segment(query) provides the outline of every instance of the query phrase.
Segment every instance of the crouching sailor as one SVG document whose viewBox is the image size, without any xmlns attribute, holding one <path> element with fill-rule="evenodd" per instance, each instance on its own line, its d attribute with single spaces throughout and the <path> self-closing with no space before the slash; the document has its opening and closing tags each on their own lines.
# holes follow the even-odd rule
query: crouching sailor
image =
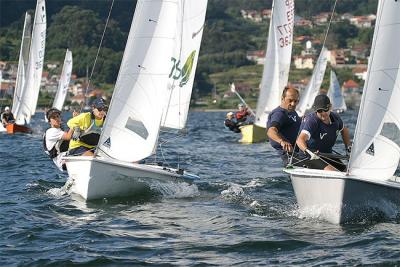
<svg viewBox="0 0 400 267">
<path fill-rule="evenodd" d="M 289 157 L 292 156 L 294 161 L 298 161 L 295 145 L 298 132 L 300 127 L 301 119 L 295 110 L 298 102 L 299 102 L 299 93 L 296 88 L 285 87 L 282 94 L 281 101 L 281 105 L 271 111 L 268 117 L 267 126 L 267 134 L 270 140 L 270 144 L 277 152 L 281 158 L 284 166 L 286 166 L 289 162 Z"/>
<path fill-rule="evenodd" d="M 66 170 L 66 167 L 63 161 L 62 157 L 66 155 L 69 145 L 69 140 L 71 139 L 73 131 L 71 129 L 66 132 L 61 129 L 61 111 L 55 108 L 51 108 L 46 112 L 46 117 L 51 127 L 47 129 L 43 137 L 43 147 L 47 155 L 52 159 L 55 164 L 61 171 Z"/>
<path fill-rule="evenodd" d="M 79 115 L 70 119 L 67 123 L 68 127 L 73 130 L 72 140 L 70 141 L 69 148 L 69 156 L 76 156 L 80 155 L 85 156 L 92 156 L 95 154 L 93 152 L 98 143 L 100 137 L 101 129 L 103 125 L 106 113 L 106 106 L 103 99 L 100 98 L 95 100 L 92 104 L 92 111 L 90 112 L 82 113 Z"/>
</svg>

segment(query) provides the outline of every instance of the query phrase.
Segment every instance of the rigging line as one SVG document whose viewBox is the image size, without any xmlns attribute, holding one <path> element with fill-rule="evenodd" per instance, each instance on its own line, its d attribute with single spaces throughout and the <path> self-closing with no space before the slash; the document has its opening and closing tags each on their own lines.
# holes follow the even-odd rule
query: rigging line
<svg viewBox="0 0 400 267">
<path fill-rule="evenodd" d="M 332 10 L 330 19 L 328 24 L 327 31 L 326 31 L 323 43 L 323 46 L 321 47 L 325 47 L 326 40 L 329 32 L 330 26 L 332 22 L 336 6 L 337 2 L 337 0 L 335 0 L 335 2 Z"/>
<path fill-rule="evenodd" d="M 112 2 L 109 11 L 105 26 L 103 31 L 99 46 L 97 52 L 93 65 L 91 70 L 91 74 L 90 74 L 84 96 L 86 97 L 88 89 L 90 86 L 90 84 L 94 71 L 97 61 L 104 38 L 105 34 L 110 18 L 112 10 L 114 4 L 114 0 L 112 0 Z M 80 113 L 81 113 L 83 108 L 81 105 Z"/>
</svg>

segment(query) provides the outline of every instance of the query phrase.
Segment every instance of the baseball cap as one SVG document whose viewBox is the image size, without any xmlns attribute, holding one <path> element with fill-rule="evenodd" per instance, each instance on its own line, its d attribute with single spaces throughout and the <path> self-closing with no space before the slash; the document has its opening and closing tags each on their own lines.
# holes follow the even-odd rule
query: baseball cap
<svg viewBox="0 0 400 267">
<path fill-rule="evenodd" d="M 314 100 L 312 107 L 314 111 L 321 110 L 328 110 L 330 107 L 331 102 L 330 101 L 329 97 L 326 95 L 320 94 L 322 95 L 317 95 Z"/>
</svg>

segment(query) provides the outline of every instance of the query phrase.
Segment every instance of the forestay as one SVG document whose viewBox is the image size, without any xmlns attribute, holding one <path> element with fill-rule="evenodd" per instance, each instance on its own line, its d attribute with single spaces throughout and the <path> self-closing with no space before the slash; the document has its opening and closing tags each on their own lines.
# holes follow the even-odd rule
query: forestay
<svg viewBox="0 0 400 267">
<path fill-rule="evenodd" d="M 26 73 L 29 56 L 29 51 L 31 36 L 31 30 L 32 26 L 31 21 L 31 16 L 26 12 L 25 16 L 23 32 L 21 43 L 19 58 L 18 68 L 17 72 L 15 89 L 14 90 L 14 94 L 12 108 L 12 113 L 17 115 L 20 107 L 22 94 L 24 87 L 26 79 Z"/>
<path fill-rule="evenodd" d="M 152 1 L 138 0 L 127 43 L 106 121 L 100 139 L 97 153 L 123 161 L 131 162 L 139 160 L 151 155 L 157 142 L 163 109 L 165 105 L 168 79 L 171 69 L 171 58 L 174 51 L 176 27 L 176 20 L 178 9 L 178 1 Z"/>
<path fill-rule="evenodd" d="M 61 75 L 60 78 L 57 91 L 52 107 L 59 109 L 57 110 L 62 110 L 68 90 L 68 88 L 70 81 L 73 61 L 72 60 L 72 53 L 71 51 L 67 49 L 65 57 Z"/>
<path fill-rule="evenodd" d="M 177 31 L 175 38 L 175 50 L 169 62 L 169 79 L 168 86 L 167 101 L 162 121 L 162 126 L 168 128 L 181 129 L 185 127 L 189 108 L 192 90 L 196 69 L 202 37 L 205 17 L 207 6 L 207 0 L 198 0 L 194 1 L 186 0 L 182 0 L 178 2 L 178 13 L 175 27 Z"/>
<path fill-rule="evenodd" d="M 386 126 L 392 126 L 391 129 L 392 134 L 399 132 L 400 124 L 400 107 L 399 103 L 400 95 L 400 79 L 399 74 L 400 54 L 398 47 L 400 40 L 400 2 L 391 0 L 380 0 L 378 6 L 377 16 L 368 71 L 367 79 L 364 87 L 356 129 L 354 137 L 354 142 L 349 165 L 349 170 L 351 174 L 357 175 L 373 179 L 387 179 L 391 177 L 397 169 L 400 156 L 400 149 L 394 138 L 388 138 L 384 131 Z"/>
<path fill-rule="evenodd" d="M 30 122 L 31 117 L 35 112 L 39 93 L 43 67 L 45 47 L 46 31 L 46 17 L 45 0 L 37 0 L 37 2 L 33 26 L 31 44 L 29 54 L 29 58 L 26 71 L 26 81 L 22 90 L 21 103 L 21 107 L 18 109 L 17 114 L 16 123 L 21 125 Z"/>
<path fill-rule="evenodd" d="M 327 94 L 330 99 L 332 106 L 332 110 L 337 111 L 346 111 L 347 109 L 346 103 L 345 103 L 343 95 L 336 75 L 334 71 L 331 70 L 330 77 L 330 86 Z"/>
<path fill-rule="evenodd" d="M 325 74 L 327 63 L 328 55 L 328 51 L 324 46 L 321 50 L 320 54 L 313 72 L 311 79 L 306 88 L 300 99 L 300 101 L 297 107 L 297 111 L 301 117 L 303 116 L 307 110 L 311 109 L 313 102 L 315 98 L 319 93 L 320 88 Z"/>
<path fill-rule="evenodd" d="M 261 127 L 266 127 L 266 123 L 269 113 L 280 104 L 282 91 L 287 84 L 291 59 L 293 33 L 294 17 L 294 0 L 289 0 L 283 1 L 279 0 L 273 2 L 271 19 L 268 36 L 268 42 L 264 67 L 259 96 L 257 104 L 255 124 Z"/>
</svg>

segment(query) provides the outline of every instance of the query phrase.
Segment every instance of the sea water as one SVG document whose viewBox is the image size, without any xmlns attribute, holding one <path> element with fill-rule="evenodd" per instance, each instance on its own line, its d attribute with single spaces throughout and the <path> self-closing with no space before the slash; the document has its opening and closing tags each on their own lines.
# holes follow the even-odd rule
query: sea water
<svg viewBox="0 0 400 267">
<path fill-rule="evenodd" d="M 224 128 L 223 122 L 225 113 L 221 112 L 190 112 L 187 135 L 166 143 L 162 147 L 162 155 L 171 166 L 178 166 L 202 177 L 193 184 L 152 184 L 150 191 L 134 197 L 83 202 L 81 198 L 70 194 L 66 175 L 60 173 L 43 151 L 41 137 L 47 126 L 41 113 L 37 114 L 32 122 L 34 134 L 0 135 L 0 185 L 1 189 L 0 210 L 0 266 L 65 266 L 72 265 L 89 266 L 180 265 L 184 266 L 201 265 L 230 266 L 340 265 L 383 264 L 393 265 L 400 261 L 400 251 L 398 247 L 400 236 L 398 216 L 391 216 L 339 226 L 320 221 L 316 210 L 304 215 L 298 210 L 290 179 L 282 170 L 279 158 L 267 143 L 245 145 L 237 143 L 241 136 Z M 357 113 L 350 111 L 341 115 L 353 134 Z M 390 213 L 395 214 L 399 211 L 397 207 L 387 207 Z M 163 132 L 161 137 L 164 141 L 171 137 Z M 339 141 L 336 149 L 343 152 L 343 146 Z"/>
</svg>

